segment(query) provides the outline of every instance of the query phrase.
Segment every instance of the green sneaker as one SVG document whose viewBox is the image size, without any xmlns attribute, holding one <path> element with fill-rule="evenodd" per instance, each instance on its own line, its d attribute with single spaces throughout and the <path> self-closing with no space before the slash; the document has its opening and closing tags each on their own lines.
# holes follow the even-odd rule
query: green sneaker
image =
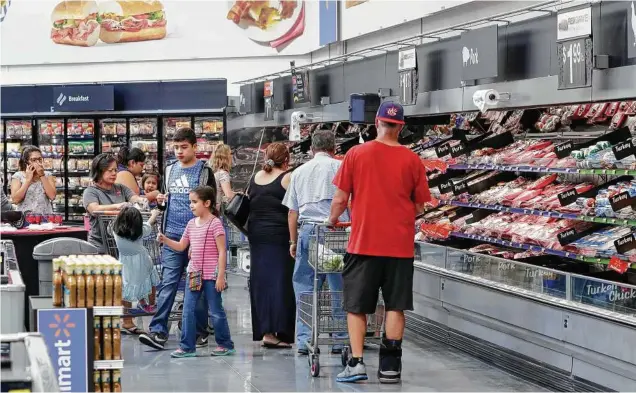
<svg viewBox="0 0 636 393">
<path fill-rule="evenodd" d="M 220 347 L 217 347 L 213 350 L 211 352 L 211 356 L 226 356 L 234 354 L 236 352 L 235 349 L 229 349 L 222 347 L 218 346 Z"/>
<path fill-rule="evenodd" d="M 196 351 L 192 352 L 186 352 L 180 349 L 177 349 L 171 353 L 171 357 L 174 358 L 185 358 L 196 357 Z"/>
</svg>

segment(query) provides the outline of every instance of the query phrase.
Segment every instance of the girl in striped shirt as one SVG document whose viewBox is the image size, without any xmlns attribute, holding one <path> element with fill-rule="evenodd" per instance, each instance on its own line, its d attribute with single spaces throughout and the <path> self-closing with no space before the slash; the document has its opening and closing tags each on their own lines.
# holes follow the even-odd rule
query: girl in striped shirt
<svg viewBox="0 0 636 393">
<path fill-rule="evenodd" d="M 187 269 L 188 273 L 182 318 L 182 334 L 179 348 L 170 355 L 175 358 L 196 357 L 196 328 L 195 307 L 202 293 L 206 298 L 210 309 L 217 347 L 210 353 L 214 356 L 223 356 L 235 353 L 234 344 L 231 339 L 227 318 L 223 307 L 221 294 L 226 286 L 225 276 L 226 262 L 225 232 L 216 207 L 216 191 L 211 186 L 199 186 L 189 193 L 190 208 L 196 218 L 189 221 L 179 242 L 170 239 L 163 234 L 159 234 L 159 241 L 176 251 L 183 252 L 189 247 L 190 260 Z"/>
</svg>

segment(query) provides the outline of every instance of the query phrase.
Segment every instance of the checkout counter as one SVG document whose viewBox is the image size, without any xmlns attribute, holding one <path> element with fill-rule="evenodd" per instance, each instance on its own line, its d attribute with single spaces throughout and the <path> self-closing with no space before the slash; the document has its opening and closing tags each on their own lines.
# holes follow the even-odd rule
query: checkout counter
<svg viewBox="0 0 636 393">
<path fill-rule="evenodd" d="M 25 292 L 26 288 L 22 278 L 19 266 L 17 262 L 15 250 L 13 242 L 9 240 L 0 240 L 0 256 L 1 260 L 0 267 L 1 271 L 0 278 L 0 306 L 3 314 L 0 323 L 0 334 L 19 333 L 25 331 L 24 316 Z"/>
<path fill-rule="evenodd" d="M 636 286 L 496 257 L 440 245 L 418 242 L 415 245 L 414 312 L 406 312 L 407 335 L 420 335 L 443 342 L 528 380 L 536 382 L 553 390 L 568 391 L 636 391 L 636 352 L 632 344 L 636 342 Z"/>
</svg>

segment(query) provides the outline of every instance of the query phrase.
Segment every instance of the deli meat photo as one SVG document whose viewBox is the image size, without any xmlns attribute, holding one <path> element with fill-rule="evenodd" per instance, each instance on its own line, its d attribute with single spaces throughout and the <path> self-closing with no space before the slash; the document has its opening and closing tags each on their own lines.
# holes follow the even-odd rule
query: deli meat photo
<svg viewBox="0 0 636 393">
<path fill-rule="evenodd" d="M 63 1 L 56 6 L 52 12 L 51 17 L 51 21 L 53 25 L 51 31 L 51 39 L 58 44 L 80 46 L 93 46 L 97 43 L 100 33 L 100 26 L 97 20 L 98 16 L 98 4 L 94 1 Z"/>
<path fill-rule="evenodd" d="M 165 17 L 164 6 L 160 1 L 108 1 L 99 3 L 99 17 L 101 25 L 101 31 L 99 37 L 103 42 L 108 43 L 133 42 L 137 41 L 158 40 L 165 38 L 167 21 Z"/>
</svg>

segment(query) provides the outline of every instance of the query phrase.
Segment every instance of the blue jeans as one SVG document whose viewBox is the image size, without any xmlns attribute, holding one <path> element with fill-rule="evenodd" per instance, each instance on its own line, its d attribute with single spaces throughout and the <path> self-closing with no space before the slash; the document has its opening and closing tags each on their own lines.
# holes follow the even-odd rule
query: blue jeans
<svg viewBox="0 0 636 393">
<path fill-rule="evenodd" d="M 232 342 L 227 318 L 222 302 L 222 293 L 217 291 L 215 286 L 216 280 L 203 280 L 201 290 L 197 291 L 191 291 L 188 285 L 186 286 L 183 315 L 182 324 L 183 328 L 181 337 L 180 348 L 186 352 L 192 352 L 196 351 L 196 338 L 195 325 L 197 321 L 196 310 L 201 298 L 206 298 L 210 309 L 209 311 L 212 318 L 212 322 L 215 332 L 215 340 L 218 346 L 228 349 L 234 349 L 234 343 Z"/>
<path fill-rule="evenodd" d="M 299 307 L 300 294 L 304 292 L 313 292 L 314 288 L 314 277 L 315 273 L 314 268 L 309 265 L 309 243 L 316 225 L 306 223 L 301 226 L 298 237 L 296 259 L 293 276 L 293 283 L 297 306 Z M 299 349 L 306 349 L 306 344 L 311 338 L 311 329 L 301 321 L 299 317 L 300 313 L 297 311 L 296 332 L 296 344 Z M 320 274 L 318 278 L 318 287 L 321 288 L 326 279 L 330 291 L 343 291 L 343 283 L 341 273 L 333 274 Z M 334 315 L 340 315 L 344 318 L 341 302 L 334 302 L 339 304 L 335 305 Z M 338 338 L 343 338 L 348 337 L 346 333 L 334 335 Z M 338 345 L 333 348 L 343 347 Z"/>
<path fill-rule="evenodd" d="M 164 246 L 162 250 L 162 278 L 157 289 L 157 311 L 152 320 L 149 327 L 150 332 L 168 335 L 168 330 L 167 326 L 169 316 L 175 300 L 177 289 L 183 273 L 188 263 L 188 255 L 187 250 L 183 252 L 177 252 L 168 247 Z M 206 311 L 207 306 L 203 297 L 196 308 L 197 330 L 200 334 L 204 334 L 207 330 L 207 324 L 208 316 Z"/>
</svg>

